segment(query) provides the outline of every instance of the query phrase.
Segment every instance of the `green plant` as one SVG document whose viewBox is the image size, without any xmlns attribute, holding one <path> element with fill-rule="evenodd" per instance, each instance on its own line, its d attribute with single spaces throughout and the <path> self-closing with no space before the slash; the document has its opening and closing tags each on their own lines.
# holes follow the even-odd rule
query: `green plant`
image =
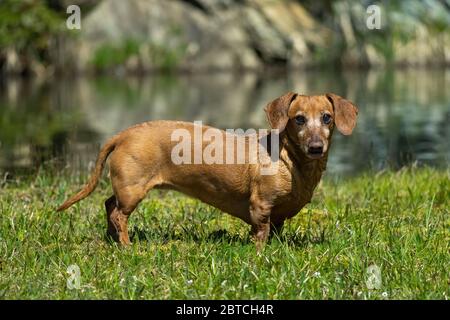
<svg viewBox="0 0 450 320">
<path fill-rule="evenodd" d="M 450 170 L 407 168 L 395 172 L 370 173 L 346 180 L 326 180 L 319 187 L 311 204 L 288 223 L 280 239 L 274 238 L 258 256 L 248 236 L 249 227 L 236 219 L 198 201 L 173 192 L 153 191 L 130 219 L 134 243 L 126 249 L 104 241 L 105 224 L 103 200 L 112 193 L 107 181 L 102 181 L 95 193 L 66 212 L 55 213 L 55 209 L 69 194 L 73 194 L 85 182 L 85 178 L 45 170 L 34 177 L 2 182 L 1 186 L 0 209 L 0 298 L 17 299 L 106 299 L 395 299 L 448 299 L 450 294 L 448 284 L 450 228 Z M 81 272 L 81 289 L 67 289 L 67 266 L 77 264 Z M 368 266 L 380 267 L 382 280 L 379 288 L 369 289 L 366 283 Z"/>
</svg>

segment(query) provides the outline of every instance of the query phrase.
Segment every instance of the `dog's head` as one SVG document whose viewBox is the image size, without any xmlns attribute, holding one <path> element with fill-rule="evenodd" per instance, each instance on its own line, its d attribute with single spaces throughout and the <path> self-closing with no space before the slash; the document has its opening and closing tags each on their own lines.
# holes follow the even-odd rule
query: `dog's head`
<svg viewBox="0 0 450 320">
<path fill-rule="evenodd" d="M 335 126 L 343 135 L 350 135 L 355 127 L 358 110 L 356 106 L 351 102 L 337 95 L 330 93 L 324 95 L 314 96 L 305 96 L 289 92 L 269 103 L 265 109 L 266 114 L 271 127 L 287 134 L 294 143 L 308 157 L 312 159 L 320 159 L 328 150 L 333 130 Z"/>
</svg>

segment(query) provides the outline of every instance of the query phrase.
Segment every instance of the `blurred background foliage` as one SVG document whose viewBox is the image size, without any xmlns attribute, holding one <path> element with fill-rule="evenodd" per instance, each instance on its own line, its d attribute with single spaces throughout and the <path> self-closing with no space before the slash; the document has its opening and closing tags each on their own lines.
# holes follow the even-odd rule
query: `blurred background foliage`
<svg viewBox="0 0 450 320">
<path fill-rule="evenodd" d="M 2 73 L 25 74 L 44 74 L 84 72 L 109 72 L 142 73 L 159 69 L 202 70 L 227 69 L 263 69 L 268 66 L 280 66 L 295 67 L 333 65 L 342 66 L 385 66 L 390 64 L 407 65 L 441 65 L 449 63 L 450 0 L 404 1 L 399 0 L 372 1 L 326 0 L 322 1 L 252 0 L 131 0 L 127 1 L 113 0 L 106 1 L 94 0 L 2 0 L 0 4 L 0 69 Z M 65 25 L 66 9 L 71 3 L 81 6 L 82 20 L 82 29 L 78 31 L 68 30 Z M 370 30 L 366 25 L 367 7 L 372 4 L 380 5 L 382 26 L 381 30 Z"/>
<path fill-rule="evenodd" d="M 24 74 L 30 71 L 31 65 L 34 61 L 48 64 L 52 62 L 50 56 L 52 43 L 57 35 L 61 32 L 63 32 L 62 23 L 64 17 L 61 13 L 52 9 L 47 2 L 36 1 L 4 0 L 0 2 L 0 65 L 4 71 L 8 71 L 8 67 L 14 67 L 15 64 L 21 64 L 24 68 L 14 70 Z M 10 59 L 9 66 L 6 63 L 8 58 Z M 21 61 L 11 61 L 11 59 L 16 59 Z M 11 57 L 13 54 L 15 58 Z"/>
</svg>

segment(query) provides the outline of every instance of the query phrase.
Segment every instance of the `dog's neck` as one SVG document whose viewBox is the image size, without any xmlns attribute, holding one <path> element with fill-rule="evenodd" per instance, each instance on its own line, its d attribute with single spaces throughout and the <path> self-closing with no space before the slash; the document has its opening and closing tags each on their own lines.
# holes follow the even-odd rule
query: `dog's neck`
<svg viewBox="0 0 450 320">
<path fill-rule="evenodd" d="M 292 139 L 290 139 L 288 134 L 283 134 L 280 138 L 280 150 L 285 149 L 287 152 L 280 152 L 281 160 L 287 165 L 291 172 L 295 170 L 298 174 L 301 180 L 313 182 L 300 185 L 308 188 L 304 191 L 312 192 L 320 180 L 324 171 L 325 171 L 328 157 L 328 151 L 319 159 L 311 159 L 304 154 Z M 283 159 L 283 155 L 287 156 L 290 159 Z"/>
</svg>

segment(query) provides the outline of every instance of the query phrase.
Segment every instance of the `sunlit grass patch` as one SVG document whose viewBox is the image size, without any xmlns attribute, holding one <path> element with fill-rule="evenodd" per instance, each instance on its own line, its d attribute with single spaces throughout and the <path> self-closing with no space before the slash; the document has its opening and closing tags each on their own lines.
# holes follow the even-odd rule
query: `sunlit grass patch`
<svg viewBox="0 0 450 320">
<path fill-rule="evenodd" d="M 152 191 L 131 217 L 130 227 L 133 243 L 128 249 L 104 241 L 106 223 L 103 202 L 112 192 L 106 179 L 91 196 L 65 212 L 57 213 L 53 210 L 69 195 L 77 191 L 84 181 L 78 177 L 43 173 L 31 179 L 4 182 L 0 191 L 0 298 L 39 298 L 62 299 L 74 298 L 163 299 L 171 298 L 216 299 L 273 299 L 400 299 L 405 298 L 434 299 L 449 299 L 450 172 L 425 168 L 409 168 L 394 172 L 385 172 L 341 180 L 326 177 L 317 189 L 313 202 L 287 223 L 281 236 L 270 241 L 259 256 L 249 236 L 249 226 L 239 220 L 198 201 L 173 192 Z M 66 285 L 70 275 L 66 270 L 71 264 L 80 267 L 80 288 L 70 290 Z M 368 267 L 380 269 L 381 278 L 375 289 L 368 285 Z"/>
</svg>

